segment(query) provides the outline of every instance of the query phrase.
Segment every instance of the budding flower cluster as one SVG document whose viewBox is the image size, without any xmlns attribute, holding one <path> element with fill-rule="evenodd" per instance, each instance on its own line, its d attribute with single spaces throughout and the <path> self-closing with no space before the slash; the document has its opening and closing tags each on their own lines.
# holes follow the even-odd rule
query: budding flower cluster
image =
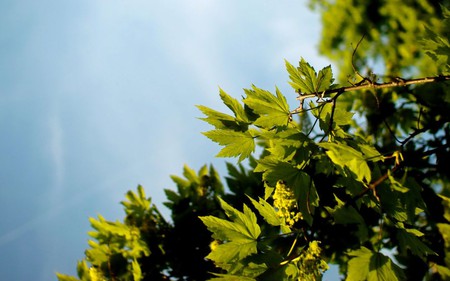
<svg viewBox="0 0 450 281">
<path fill-rule="evenodd" d="M 316 280 L 328 269 L 328 265 L 325 261 L 321 259 L 320 255 L 321 253 L 321 249 L 319 245 L 319 241 L 314 240 L 310 242 L 308 248 L 299 256 L 298 261 L 300 276 L 298 280 L 312 280 L 310 281 Z"/>
<path fill-rule="evenodd" d="M 273 197 L 274 203 L 273 202 L 274 207 L 278 210 L 277 215 L 285 220 L 287 226 L 293 226 L 298 220 L 302 219 L 302 214 L 296 209 L 298 208 L 297 203 L 294 192 L 293 192 L 292 188 L 288 187 L 283 181 L 278 181 L 275 189 Z"/>
</svg>

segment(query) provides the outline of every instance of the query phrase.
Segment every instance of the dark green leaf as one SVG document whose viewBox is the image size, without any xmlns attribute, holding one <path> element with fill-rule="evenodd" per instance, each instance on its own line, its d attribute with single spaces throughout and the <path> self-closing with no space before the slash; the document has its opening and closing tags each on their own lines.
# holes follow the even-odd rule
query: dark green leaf
<svg viewBox="0 0 450 281">
<path fill-rule="evenodd" d="M 407 254 L 406 249 L 410 249 L 413 254 L 420 257 L 424 259 L 428 255 L 436 255 L 436 253 L 427 246 L 417 237 L 418 233 L 413 230 L 409 231 L 405 229 L 398 229 L 397 234 L 397 238 L 399 241 L 400 248 L 400 252 L 406 255 Z"/>
<path fill-rule="evenodd" d="M 364 219 L 358 211 L 354 207 L 347 205 L 335 195 L 335 199 L 338 204 L 333 208 L 325 206 L 328 212 L 334 217 L 335 223 L 344 225 L 351 224 L 358 224 L 358 232 L 361 241 L 365 241 L 368 237 L 368 233 L 367 228 L 365 224 Z"/>
</svg>

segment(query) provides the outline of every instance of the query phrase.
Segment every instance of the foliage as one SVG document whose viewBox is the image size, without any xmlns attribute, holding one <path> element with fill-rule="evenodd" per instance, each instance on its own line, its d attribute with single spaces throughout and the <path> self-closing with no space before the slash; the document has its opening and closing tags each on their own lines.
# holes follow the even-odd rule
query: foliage
<svg viewBox="0 0 450 281">
<path fill-rule="evenodd" d="M 368 64 L 376 62 L 377 70 L 387 76 L 400 76 L 405 69 L 411 71 L 415 68 L 419 68 L 421 75 L 435 75 L 437 70 L 434 61 L 428 58 L 418 44 L 418 39 L 428 36 L 427 26 L 439 34 L 448 34 L 442 38 L 448 38 L 449 29 L 442 20 L 443 7 L 448 7 L 450 1 L 418 0 L 390 1 L 374 0 L 368 1 L 360 0 L 356 1 L 336 0 L 310 0 L 310 6 L 320 11 L 323 25 L 321 40 L 319 47 L 320 51 L 336 61 L 341 72 L 341 79 L 354 72 L 353 64 L 358 69 L 366 69 L 365 76 L 370 76 L 370 72 L 375 70 Z M 364 35 L 364 42 L 358 47 L 358 55 L 353 57 L 352 51 L 348 52 L 351 46 L 355 47 L 357 43 Z"/>
<path fill-rule="evenodd" d="M 128 192 L 124 205 L 127 216 L 123 222 L 110 222 L 101 217 L 91 220 L 93 230 L 85 259 L 78 264 L 78 275 L 81 280 L 270 280 L 320 280 L 330 264 L 337 264 L 345 280 L 449 280 L 450 274 L 450 189 L 448 170 L 450 162 L 450 116 L 449 62 L 450 46 L 448 39 L 450 12 L 445 6 L 423 0 L 410 7 L 408 1 L 373 1 L 366 7 L 363 1 L 310 1 L 323 10 L 324 18 L 333 12 L 336 27 L 325 30 L 322 46 L 334 54 L 350 53 L 340 69 L 341 73 L 354 73 L 350 85 L 337 85 L 330 65 L 318 71 L 302 58 L 297 67 L 286 61 L 286 69 L 299 106 L 291 110 L 287 97 L 277 87 L 274 93 L 254 86 L 245 90 L 241 102 L 220 89 L 220 98 L 232 113 L 223 113 L 204 106 L 197 106 L 213 129 L 203 135 L 222 146 L 217 157 L 237 157 L 238 165 L 228 164 L 227 192 L 214 168 L 202 167 L 197 174 L 186 166 L 183 172 L 184 178 L 172 176 L 178 191 L 166 190 L 168 200 L 165 204 L 172 212 L 171 222 L 166 221 L 139 186 L 137 192 Z M 363 75 L 357 70 L 368 63 L 355 57 L 356 53 L 373 59 L 380 58 L 386 74 L 423 73 L 421 65 L 428 62 L 432 77 L 413 79 Z M 341 45 L 348 40 L 359 42 L 365 33 L 364 44 L 357 44 L 352 54 Z M 59 280 L 79 280 L 58 273 Z M 258 146 L 263 150 L 260 156 L 254 156 Z M 359 18 L 368 11 L 367 22 Z M 444 19 L 440 21 L 436 11 L 442 12 Z M 386 47 L 395 42 L 399 48 Z"/>
<path fill-rule="evenodd" d="M 94 240 L 89 241 L 90 249 L 86 250 L 86 258 L 78 263 L 77 270 L 80 280 L 169 280 L 168 276 L 182 280 L 206 280 L 209 272 L 215 268 L 212 263 L 203 258 L 208 254 L 210 240 L 208 231 L 204 228 L 198 216 L 209 214 L 221 215 L 217 212 L 219 208 L 215 198 L 223 194 L 223 187 L 214 168 L 202 167 L 198 173 L 186 166 L 183 171 L 184 178 L 172 176 L 173 181 L 177 184 L 177 192 L 165 189 L 168 200 L 165 204 L 172 210 L 171 222 L 167 222 L 150 199 L 146 197 L 142 186 L 138 186 L 137 192 L 129 191 L 126 196 L 127 201 L 122 202 L 126 215 L 124 222 L 110 222 L 99 216 L 98 220 L 91 218 L 90 222 L 95 231 L 88 233 Z M 69 281 L 78 279 L 62 274 L 58 274 L 59 280 Z"/>
</svg>

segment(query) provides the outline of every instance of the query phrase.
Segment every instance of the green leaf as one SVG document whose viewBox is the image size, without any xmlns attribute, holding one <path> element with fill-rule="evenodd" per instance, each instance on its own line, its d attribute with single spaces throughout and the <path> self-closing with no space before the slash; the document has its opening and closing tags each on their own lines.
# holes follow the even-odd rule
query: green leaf
<svg viewBox="0 0 450 281">
<path fill-rule="evenodd" d="M 404 279 L 404 275 L 401 269 L 393 263 L 391 259 L 383 254 L 374 252 L 365 247 L 361 247 L 360 249 L 349 252 L 349 256 L 352 257 L 348 263 L 347 281 L 357 281 L 361 280 L 378 281 L 389 281 L 402 280 Z"/>
<path fill-rule="evenodd" d="M 205 216 L 200 218 L 210 231 L 213 232 L 213 237 L 216 239 L 228 241 L 251 241 L 256 240 L 261 232 L 259 225 L 258 226 L 256 216 L 244 203 L 244 211 L 243 213 L 230 206 L 226 202 L 219 198 L 220 203 L 223 209 L 232 222 L 211 216 Z"/>
<path fill-rule="evenodd" d="M 214 275 L 218 277 L 216 277 L 208 279 L 208 281 L 256 281 L 256 279 L 248 277 L 240 276 L 240 275 L 222 274 L 214 273 Z"/>
<path fill-rule="evenodd" d="M 87 280 L 91 279 L 89 277 L 89 268 L 86 261 L 84 260 L 80 261 L 78 261 L 77 266 L 77 273 L 78 275 L 83 281 L 87 279 Z"/>
<path fill-rule="evenodd" d="M 444 218 L 448 221 L 450 222 L 450 198 L 445 196 L 441 194 L 437 195 L 442 199 L 442 204 L 444 208 Z"/>
<path fill-rule="evenodd" d="M 225 212 L 228 217 L 236 223 L 244 226 L 248 231 L 244 232 L 250 237 L 256 240 L 261 232 L 259 225 L 257 224 L 257 220 L 256 216 L 250 209 L 247 205 L 243 204 L 243 213 L 234 208 L 227 203 L 219 197 L 218 199 L 220 203 L 222 208 Z"/>
<path fill-rule="evenodd" d="M 267 200 L 273 193 L 275 189 L 275 187 L 268 186 L 266 182 L 264 184 L 265 189 L 264 194 L 264 199 Z"/>
<path fill-rule="evenodd" d="M 331 87 L 333 82 L 334 82 L 333 75 L 331 67 L 331 65 L 330 65 L 320 70 L 317 76 L 316 87 L 316 93 L 320 93 L 330 88 Z"/>
<path fill-rule="evenodd" d="M 301 78 L 300 83 L 301 87 L 300 89 L 302 93 L 306 93 L 309 94 L 313 93 L 317 93 L 316 88 L 317 90 L 317 74 L 314 68 L 307 62 L 306 62 L 302 57 L 298 68 L 300 75 Z"/>
<path fill-rule="evenodd" d="M 324 91 L 330 88 L 334 81 L 331 66 L 328 66 L 319 71 L 319 74 L 317 74 L 314 68 L 302 58 L 301 59 L 300 64 L 298 68 L 296 68 L 291 64 L 285 60 L 287 70 L 289 74 L 291 80 L 289 83 L 295 90 L 305 94 L 319 94 Z"/>
<path fill-rule="evenodd" d="M 58 279 L 58 281 L 81 281 L 78 278 L 71 276 L 63 274 L 57 273 L 56 274 L 56 275 Z"/>
<path fill-rule="evenodd" d="M 403 184 L 395 179 L 392 175 L 389 169 L 387 173 L 390 184 L 391 189 L 397 191 L 401 193 L 406 193 L 410 190 L 407 187 L 403 186 Z"/>
<path fill-rule="evenodd" d="M 439 230 L 440 234 L 441 234 L 444 241 L 444 244 L 446 248 L 450 248 L 450 224 L 444 223 L 439 223 L 437 224 L 436 224 Z"/>
<path fill-rule="evenodd" d="M 445 70 L 443 74 L 448 74 L 450 71 L 450 43 L 447 37 L 440 36 L 430 27 L 425 27 L 427 38 L 423 39 L 421 43 L 426 54 L 434 61 L 436 65 L 440 66 L 441 68 Z M 448 9 L 444 8 L 444 14 L 448 13 Z M 450 19 L 446 18 L 447 26 Z"/>
<path fill-rule="evenodd" d="M 98 231 L 99 232 L 91 232 L 91 236 L 95 238 L 99 239 L 99 235 L 101 235 L 105 233 L 116 236 L 121 236 L 128 240 L 129 239 L 131 239 L 132 232 L 130 227 L 117 221 L 118 222 L 111 222 L 107 221 L 100 215 L 98 215 L 99 220 L 97 220 L 93 218 L 89 218 L 92 227 Z"/>
<path fill-rule="evenodd" d="M 211 260 L 218 264 L 226 264 L 233 263 L 237 261 L 241 260 L 253 254 L 257 253 L 257 241 L 253 240 L 240 240 L 238 241 L 232 241 L 222 244 L 218 245 L 206 258 Z"/>
<path fill-rule="evenodd" d="M 345 144 L 341 143 L 333 143 L 329 142 L 327 143 L 319 143 L 319 147 L 320 146 L 327 149 L 326 153 L 333 163 L 343 168 L 346 167 L 355 175 L 357 180 L 363 182 L 364 180 L 369 184 L 371 180 L 371 171 L 362 153 L 351 147 Z"/>
<path fill-rule="evenodd" d="M 217 129 L 239 129 L 239 125 L 237 122 L 236 118 L 227 114 L 214 110 L 204 106 L 198 105 L 197 106 L 197 107 L 200 111 L 208 117 L 204 118 L 199 118 L 199 119 L 204 121 L 215 127 Z"/>
<path fill-rule="evenodd" d="M 399 242 L 400 249 L 399 249 L 402 254 L 407 255 L 407 249 L 410 249 L 413 254 L 424 259 L 425 259 L 427 255 L 438 255 L 422 242 L 417 236 L 418 233 L 411 230 L 408 231 L 404 229 L 398 229 L 397 234 L 397 238 Z"/>
<path fill-rule="evenodd" d="M 380 154 L 380 153 L 374 146 L 366 144 L 361 143 L 357 143 L 358 148 L 363 154 L 366 160 L 369 161 L 375 162 L 380 161 L 384 161 L 384 156 Z"/>
<path fill-rule="evenodd" d="M 267 129 L 271 129 L 275 126 L 285 126 L 288 124 L 290 116 L 289 106 L 288 105 L 286 99 L 277 88 L 276 91 L 276 96 L 273 95 L 268 91 L 260 89 L 255 86 L 253 86 L 251 90 L 245 90 L 247 96 L 244 100 L 244 102 L 248 107 L 252 109 L 254 113 L 258 114 L 259 116 L 254 123 L 254 125 Z"/>
<path fill-rule="evenodd" d="M 277 214 L 276 210 L 271 206 L 268 202 L 261 198 L 259 198 L 259 202 L 248 196 L 252 203 L 267 223 L 274 226 L 279 226 L 283 224 L 284 223 Z"/>
<path fill-rule="evenodd" d="M 436 272 L 441 276 L 441 280 L 450 280 L 450 269 L 448 267 L 435 264 L 434 263 L 431 270 Z"/>
<path fill-rule="evenodd" d="M 143 279 L 141 268 L 138 261 L 135 258 L 132 262 L 132 268 L 133 280 L 135 281 L 139 281 Z"/>
<path fill-rule="evenodd" d="M 125 208 L 125 212 L 128 214 L 132 214 L 132 213 L 138 216 L 143 216 L 144 213 L 150 209 L 151 204 L 151 200 L 148 198 L 146 196 L 144 189 L 141 185 L 138 185 L 137 189 L 137 193 L 136 193 L 132 191 L 131 190 L 126 193 L 126 199 L 128 199 L 128 201 L 122 201 L 121 203 Z"/>
<path fill-rule="evenodd" d="M 248 123 L 249 123 L 249 120 L 246 114 L 245 110 L 243 106 L 239 101 L 235 99 L 230 96 L 220 88 L 219 93 L 220 91 L 220 96 L 225 105 L 235 114 L 236 118 L 236 120 L 241 122 Z"/>
<path fill-rule="evenodd" d="M 229 240 L 242 241 L 251 241 L 256 240 L 251 236 L 253 236 L 250 230 L 246 229 L 245 225 L 214 217 L 215 216 L 205 216 L 200 218 L 210 231 L 213 232 L 213 238 L 216 239 L 225 241 Z"/>
<path fill-rule="evenodd" d="M 351 224 L 358 224 L 358 232 L 360 241 L 365 241 L 368 236 L 368 231 L 364 219 L 356 209 L 350 205 L 347 205 L 334 194 L 335 199 L 338 204 L 333 208 L 325 206 L 325 209 L 334 217 L 335 223 L 344 225 Z"/>
<path fill-rule="evenodd" d="M 290 80 L 289 83 L 293 88 L 294 90 L 304 92 L 300 89 L 302 89 L 302 78 L 298 69 L 291 64 L 286 60 L 285 59 L 285 63 L 287 71 L 288 71 Z"/>
<path fill-rule="evenodd" d="M 220 112 L 201 105 L 197 105 L 200 111 L 208 117 L 199 119 L 202 120 L 212 125 L 217 129 L 229 129 L 233 130 L 238 131 L 246 130 L 249 124 L 251 123 L 249 119 L 249 114 L 251 115 L 238 100 L 235 99 L 230 96 L 224 91 L 220 88 L 220 96 L 224 104 L 233 112 L 235 117 Z"/>
<path fill-rule="evenodd" d="M 241 132 L 229 130 L 211 130 L 213 131 L 204 132 L 203 134 L 210 139 L 215 142 L 225 147 L 215 156 L 220 157 L 235 157 L 239 156 L 239 162 L 250 156 L 255 149 L 254 135 L 252 137 L 251 131 Z"/>
<path fill-rule="evenodd" d="M 244 210 L 241 212 L 232 207 L 220 198 L 218 198 L 222 208 L 231 221 L 229 221 L 211 216 L 199 217 L 207 227 L 213 234 L 213 238 L 224 241 L 226 243 L 218 245 L 206 258 L 213 260 L 217 266 L 224 268 L 229 264 L 236 266 L 239 261 L 253 254 L 257 253 L 257 240 L 261 232 L 261 230 L 257 222 L 256 216 L 244 203 Z"/>
</svg>

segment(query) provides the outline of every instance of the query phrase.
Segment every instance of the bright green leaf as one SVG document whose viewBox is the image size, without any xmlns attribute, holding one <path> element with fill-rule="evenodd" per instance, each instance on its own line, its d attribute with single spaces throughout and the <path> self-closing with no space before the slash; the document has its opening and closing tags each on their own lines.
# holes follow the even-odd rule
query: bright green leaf
<svg viewBox="0 0 450 281">
<path fill-rule="evenodd" d="M 236 118 L 236 120 L 241 122 L 248 123 L 249 121 L 244 108 L 242 104 L 237 100 L 233 98 L 226 93 L 221 89 L 220 90 L 220 96 L 225 105 L 235 114 Z"/>
<path fill-rule="evenodd" d="M 444 223 L 438 223 L 437 226 L 439 230 L 440 234 L 441 234 L 444 241 L 444 244 L 446 248 L 450 248 L 450 224 Z"/>
<path fill-rule="evenodd" d="M 58 281 L 81 281 L 78 278 L 71 276 L 63 274 L 57 273 L 56 274 L 56 275 L 58 279 Z"/>
<path fill-rule="evenodd" d="M 275 126 L 287 126 L 290 116 L 289 107 L 285 98 L 277 88 L 276 91 L 276 96 L 273 95 L 268 91 L 260 89 L 255 86 L 253 86 L 251 90 L 246 90 L 247 97 L 244 99 L 244 103 L 254 111 L 259 116 L 254 123 L 254 125 L 267 129 L 271 129 Z"/>
<path fill-rule="evenodd" d="M 197 107 L 200 111 L 208 117 L 204 118 L 198 118 L 212 125 L 217 129 L 236 129 L 239 127 L 237 121 L 234 117 L 227 114 L 223 113 L 217 111 L 204 106 L 198 105 Z"/>
<path fill-rule="evenodd" d="M 261 198 L 259 198 L 259 202 L 255 200 L 250 197 L 248 197 L 251 201 L 252 203 L 267 223 L 274 226 L 279 226 L 283 224 L 283 220 L 281 220 L 276 211 L 268 202 Z"/>
<path fill-rule="evenodd" d="M 331 68 L 331 66 L 328 66 L 319 71 L 319 74 L 317 74 L 313 67 L 302 58 L 298 68 L 296 68 L 291 64 L 289 62 L 285 61 L 287 71 L 291 80 L 289 83 L 296 91 L 299 91 L 304 94 L 319 94 L 324 91 L 330 88 L 334 80 Z"/>
<path fill-rule="evenodd" d="M 234 131 L 230 130 L 214 130 L 202 133 L 207 137 L 213 141 L 218 143 L 224 147 L 217 155 L 217 157 L 239 157 L 239 162 L 250 156 L 255 149 L 255 145 L 254 138 L 249 131 L 243 132 Z"/>
<path fill-rule="evenodd" d="M 448 267 L 435 264 L 432 268 L 432 270 L 434 270 L 440 275 L 442 279 L 440 280 L 450 280 L 450 268 L 448 268 Z"/>
<path fill-rule="evenodd" d="M 248 277 L 238 275 L 224 274 L 220 274 L 214 273 L 214 275 L 218 277 L 216 277 L 208 279 L 208 281 L 256 281 L 256 279 Z"/>
<path fill-rule="evenodd" d="M 135 281 L 139 281 L 143 279 L 141 268 L 138 261 L 135 258 L 132 262 L 132 268 L 133 280 Z"/>
<path fill-rule="evenodd" d="M 320 93 L 324 91 L 329 89 L 334 81 L 331 67 L 330 65 L 320 70 L 317 76 L 316 87 L 315 93 Z"/>
<path fill-rule="evenodd" d="M 252 235 L 248 229 L 244 225 L 237 223 L 232 222 L 212 216 L 205 216 L 200 218 L 210 231 L 213 232 L 213 238 L 224 241 L 228 240 L 243 241 L 253 241 L 254 239 Z"/>
<path fill-rule="evenodd" d="M 257 240 L 240 240 L 238 241 L 233 241 L 227 242 L 223 244 L 218 245 L 206 258 L 210 259 L 219 264 L 223 264 L 234 263 L 247 257 L 253 254 L 257 253 Z"/>
<path fill-rule="evenodd" d="M 245 233 L 253 239 L 257 239 L 261 231 L 257 223 L 257 219 L 255 214 L 249 209 L 247 205 L 244 204 L 244 211 L 243 213 L 234 208 L 220 198 L 218 198 L 220 202 L 222 208 L 230 219 L 236 223 L 244 226 L 246 230 Z"/>
<path fill-rule="evenodd" d="M 213 234 L 214 238 L 227 241 L 239 241 L 256 240 L 261 232 L 261 231 L 257 222 L 256 216 L 244 203 L 244 213 L 237 210 L 226 203 L 226 202 L 219 198 L 222 207 L 227 215 L 233 222 L 211 216 L 199 217 Z"/>
<path fill-rule="evenodd" d="M 342 143 L 329 143 L 319 143 L 319 147 L 320 146 L 327 149 L 326 153 L 331 160 L 337 165 L 343 168 L 346 167 L 355 175 L 357 180 L 362 182 L 364 180 L 369 183 L 371 180 L 371 171 L 362 153 L 347 145 Z"/>
<path fill-rule="evenodd" d="M 389 281 L 402 280 L 404 279 L 404 275 L 402 271 L 398 266 L 394 264 L 390 258 L 380 253 L 374 252 L 365 247 L 361 247 L 360 249 L 349 252 L 349 256 L 352 257 L 348 263 L 347 281 L 361 281 L 365 280 L 376 281 Z"/>
</svg>

